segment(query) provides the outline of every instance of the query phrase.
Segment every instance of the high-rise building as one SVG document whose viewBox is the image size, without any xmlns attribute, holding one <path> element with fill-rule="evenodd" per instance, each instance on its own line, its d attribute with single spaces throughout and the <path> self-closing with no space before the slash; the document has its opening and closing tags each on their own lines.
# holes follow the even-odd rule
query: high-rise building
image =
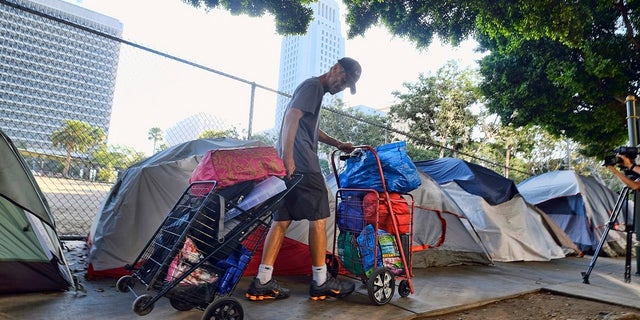
<svg viewBox="0 0 640 320">
<path fill-rule="evenodd" d="M 0 3 L 0 20 L 2 24 L 0 31 L 0 128 L 10 136 L 18 147 L 38 152 L 56 154 L 62 151 L 52 148 L 51 133 L 62 127 L 65 120 L 78 120 L 100 128 L 108 135 L 120 48 L 120 43 L 83 28 L 120 38 L 124 27 L 118 20 L 61 0 L 9 0 Z"/>
<path fill-rule="evenodd" d="M 285 93 L 291 94 L 300 83 L 309 77 L 321 75 L 330 69 L 345 53 L 345 40 L 341 30 L 341 17 L 338 4 L 335 0 L 320 0 L 309 5 L 313 12 L 313 19 L 305 35 L 283 37 L 281 45 L 281 51 L 278 90 Z M 290 98 L 279 94 L 277 104 L 274 130 L 279 131 L 284 111 Z M 333 96 L 326 94 L 322 104 L 331 104 L 333 100 L 337 98 L 342 99 L 344 94 L 340 93 Z"/>
</svg>

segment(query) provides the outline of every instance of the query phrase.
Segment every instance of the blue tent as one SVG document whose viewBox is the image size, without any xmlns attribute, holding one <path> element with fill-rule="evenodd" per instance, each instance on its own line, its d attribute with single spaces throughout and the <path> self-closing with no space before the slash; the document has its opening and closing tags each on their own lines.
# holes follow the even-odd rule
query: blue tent
<svg viewBox="0 0 640 320">
<path fill-rule="evenodd" d="M 487 168 L 458 159 L 452 158 L 443 158 L 432 160 L 415 162 L 417 168 L 435 180 L 441 187 L 456 203 L 462 210 L 481 238 L 493 260 L 506 262 L 511 261 L 546 261 L 551 259 L 562 258 L 571 251 L 578 253 L 578 249 L 564 232 L 543 212 L 534 206 L 526 202 L 519 193 L 514 182 Z"/>
<path fill-rule="evenodd" d="M 571 170 L 562 170 L 549 172 L 532 177 L 518 184 L 518 189 L 527 201 L 534 204 L 549 215 L 568 235 L 583 252 L 589 254 L 593 253 L 599 242 L 609 220 L 609 216 L 615 205 L 618 195 L 592 177 L 580 175 Z M 625 236 L 617 232 L 609 232 L 608 240 L 603 247 L 602 254 L 610 256 L 625 255 Z M 627 210 L 622 212 L 616 224 L 624 230 L 625 219 Z"/>
<path fill-rule="evenodd" d="M 479 196 L 486 200 L 490 205 L 496 205 L 512 199 L 518 192 L 515 183 L 511 180 L 503 177 L 491 170 L 481 166 L 458 159 L 452 158 L 441 158 L 439 159 L 415 162 L 417 168 L 428 175 L 442 185 L 453 181 L 469 193 Z"/>
</svg>

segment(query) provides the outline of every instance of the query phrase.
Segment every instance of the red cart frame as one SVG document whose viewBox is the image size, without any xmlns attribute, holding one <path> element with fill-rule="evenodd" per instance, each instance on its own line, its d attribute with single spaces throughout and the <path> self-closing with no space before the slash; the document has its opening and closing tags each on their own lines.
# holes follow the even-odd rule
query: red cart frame
<svg viewBox="0 0 640 320">
<path fill-rule="evenodd" d="M 345 161 L 355 154 L 338 154 L 341 150 L 336 150 L 332 153 L 331 162 L 337 185 L 335 209 L 335 217 L 333 253 L 327 260 L 334 275 L 340 273 L 346 276 L 361 280 L 367 287 L 369 298 L 375 305 L 383 305 L 389 302 L 393 296 L 397 282 L 399 296 L 405 297 L 413 293 L 411 249 L 413 238 L 413 222 L 414 200 L 412 194 L 388 192 L 381 161 L 375 149 L 368 145 L 356 146 L 354 152 L 367 151 L 375 156 L 378 171 L 382 184 L 382 190 L 342 187 L 336 160 Z M 397 250 L 397 257 L 385 257 L 394 253 L 390 249 Z M 399 208 L 403 211 L 401 216 Z"/>
</svg>

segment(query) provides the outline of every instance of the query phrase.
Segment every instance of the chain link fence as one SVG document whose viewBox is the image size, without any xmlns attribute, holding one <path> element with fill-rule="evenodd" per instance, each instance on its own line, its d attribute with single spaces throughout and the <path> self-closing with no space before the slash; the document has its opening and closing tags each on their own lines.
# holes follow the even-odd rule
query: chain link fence
<svg viewBox="0 0 640 320">
<path fill-rule="evenodd" d="M 0 31 L 0 56 L 4 63 L 0 69 L 0 127 L 12 140 L 30 167 L 51 208 L 59 234 L 64 238 L 81 238 L 86 236 L 102 204 L 120 173 L 133 164 L 174 145 L 196 139 L 204 132 L 232 135 L 240 139 L 252 136 L 272 137 L 276 114 L 275 110 L 277 91 L 211 68 L 121 39 L 117 30 L 101 29 L 81 19 L 66 19 L 64 13 L 24 0 L 1 0 L 0 17 L 11 26 Z M 103 62 L 115 65 L 118 72 L 102 66 Z M 108 54 L 114 54 L 113 60 L 108 58 Z"/>
<path fill-rule="evenodd" d="M 9 21 L 17 19 L 26 23 L 38 20 L 41 26 L 27 30 L 22 25 L 0 31 L 0 57 L 10 62 L 0 68 L 0 127 L 14 142 L 29 165 L 50 206 L 60 237 L 68 239 L 86 237 L 96 216 L 120 173 L 132 165 L 171 146 L 199 138 L 204 134 L 221 134 L 242 139 L 249 138 L 274 143 L 276 134 L 275 125 L 282 115 L 276 108 L 278 96 L 288 96 L 269 87 L 163 52 L 121 38 L 119 33 L 93 29 L 55 16 L 54 12 L 35 7 L 20 7 L 30 2 L 23 0 L 0 0 L 0 18 Z M 401 139 L 420 141 L 386 123 L 376 123 L 355 117 L 350 113 L 328 107 L 327 110 L 363 131 L 370 127 L 382 132 L 380 143 Z M 91 52 L 103 50 L 118 53 L 111 63 L 117 66 L 117 72 L 91 64 Z M 32 47 L 47 46 L 51 49 L 38 55 L 27 54 L 26 42 Z M 501 171 L 500 164 L 484 163 Z M 473 156 L 460 154 L 464 158 L 476 162 Z M 86 89 L 99 82 L 103 87 Z M 68 79 L 79 76 L 71 85 Z M 432 145 L 435 151 L 443 147 Z M 48 62 L 54 67 L 44 67 Z"/>
<path fill-rule="evenodd" d="M 15 27 L 0 32 L 0 54 L 8 63 L 6 68 L 1 68 L 0 127 L 12 140 L 30 167 L 51 208 L 59 235 L 66 239 L 80 239 L 87 236 L 94 221 L 117 178 L 126 168 L 162 150 L 181 143 L 200 138 L 202 134 L 219 134 L 242 139 L 251 138 L 271 143 L 275 141 L 275 125 L 282 116 L 276 109 L 278 95 L 287 95 L 260 84 L 234 76 L 204 65 L 149 48 L 132 41 L 122 39 L 118 31 L 97 28 L 84 22 L 65 18 L 63 13 L 23 0 L 0 0 L 0 16 Z M 106 53 L 116 54 L 110 62 L 118 69 L 99 68 L 97 57 Z"/>
</svg>

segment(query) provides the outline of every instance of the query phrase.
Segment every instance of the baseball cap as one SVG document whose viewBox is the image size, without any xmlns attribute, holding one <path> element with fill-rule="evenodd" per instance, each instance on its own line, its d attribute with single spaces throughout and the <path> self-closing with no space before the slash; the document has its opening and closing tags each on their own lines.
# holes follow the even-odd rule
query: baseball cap
<svg viewBox="0 0 640 320">
<path fill-rule="evenodd" d="M 346 76 L 346 80 L 352 94 L 356 94 L 356 83 L 359 79 L 361 74 L 361 67 L 359 63 L 355 60 L 351 58 L 347 57 L 344 57 L 338 60 L 338 62 L 343 68 L 345 72 Z"/>
</svg>

